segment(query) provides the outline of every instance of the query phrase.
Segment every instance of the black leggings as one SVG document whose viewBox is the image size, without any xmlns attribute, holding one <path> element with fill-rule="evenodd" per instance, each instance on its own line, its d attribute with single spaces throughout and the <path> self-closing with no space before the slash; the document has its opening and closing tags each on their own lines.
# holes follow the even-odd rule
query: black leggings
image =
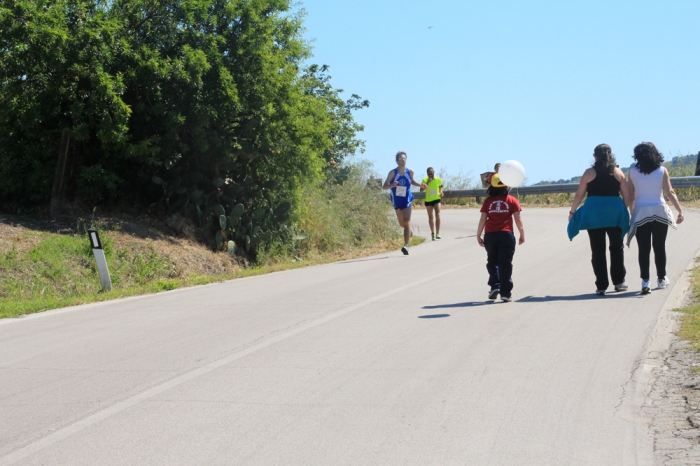
<svg viewBox="0 0 700 466">
<path fill-rule="evenodd" d="M 609 227 L 607 228 L 589 229 L 588 232 L 592 255 L 591 261 L 596 278 L 596 285 L 598 290 L 606 290 L 609 285 L 606 255 L 606 235 L 609 240 L 610 262 L 610 273 L 614 286 L 625 282 L 626 270 L 624 264 L 624 247 L 621 227 Z"/>
<path fill-rule="evenodd" d="M 637 227 L 636 234 L 638 249 L 638 257 L 641 275 L 642 280 L 650 280 L 650 254 L 653 246 L 656 269 L 658 278 L 663 279 L 666 275 L 666 258 L 665 245 L 668 229 L 668 224 L 657 221 L 653 221 Z"/>
</svg>

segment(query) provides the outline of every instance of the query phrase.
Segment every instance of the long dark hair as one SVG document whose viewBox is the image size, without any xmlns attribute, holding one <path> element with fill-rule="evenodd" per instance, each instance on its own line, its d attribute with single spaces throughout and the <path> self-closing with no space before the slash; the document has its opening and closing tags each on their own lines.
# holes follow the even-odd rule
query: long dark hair
<svg viewBox="0 0 700 466">
<path fill-rule="evenodd" d="M 636 166 L 642 174 L 649 174 L 659 168 L 664 161 L 663 155 L 659 152 L 653 143 L 649 142 L 644 142 L 637 145 L 634 149 L 634 153 L 633 158 L 637 161 Z"/>
<path fill-rule="evenodd" d="M 490 196 L 498 196 L 507 195 L 509 192 L 510 188 L 507 186 L 499 187 L 489 186 L 487 190 L 487 194 Z"/>
<path fill-rule="evenodd" d="M 616 161 L 610 146 L 606 144 L 600 144 L 594 148 L 594 154 L 595 162 L 593 166 L 597 174 L 612 175 L 616 166 Z"/>
</svg>

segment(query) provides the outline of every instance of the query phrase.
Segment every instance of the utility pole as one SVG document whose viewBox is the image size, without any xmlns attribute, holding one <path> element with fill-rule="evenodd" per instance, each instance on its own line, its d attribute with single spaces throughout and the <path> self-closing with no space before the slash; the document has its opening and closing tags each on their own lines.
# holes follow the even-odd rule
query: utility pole
<svg viewBox="0 0 700 466">
<path fill-rule="evenodd" d="M 51 217 L 56 218 L 61 201 L 62 185 L 66 162 L 71 130 L 65 127 L 63 130 L 59 153 L 58 162 L 56 168 L 55 176 L 50 205 L 50 213 Z"/>
</svg>

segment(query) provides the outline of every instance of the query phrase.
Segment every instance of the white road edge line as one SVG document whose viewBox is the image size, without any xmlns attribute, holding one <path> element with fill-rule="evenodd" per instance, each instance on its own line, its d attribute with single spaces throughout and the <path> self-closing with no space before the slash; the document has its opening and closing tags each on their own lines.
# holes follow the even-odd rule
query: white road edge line
<svg viewBox="0 0 700 466">
<path fill-rule="evenodd" d="M 471 262 L 413 282 L 376 296 L 296 328 L 240 351 L 178 376 L 170 380 L 110 406 L 23 447 L 11 453 L 0 459 L 0 466 L 8 466 L 61 441 L 66 438 L 131 407 L 143 401 L 196 378 L 260 350 L 292 337 L 305 331 L 331 321 L 337 318 L 375 302 L 405 290 L 431 281 L 435 279 L 484 262 L 483 256 L 480 260 Z M 552 238 L 545 238 L 538 241 L 526 244 L 533 245 L 547 242 Z"/>
<path fill-rule="evenodd" d="M 11 453 L 0 459 L 0 466 L 7 466 L 15 463 L 97 423 L 123 411 L 145 400 L 153 397 L 175 387 L 258 351 L 290 338 L 305 331 L 326 323 L 375 302 L 413 287 L 432 281 L 436 278 L 456 272 L 463 269 L 484 262 L 479 260 L 418 280 L 373 297 L 286 332 L 240 351 L 178 376 L 170 380 L 110 406 Z"/>
</svg>

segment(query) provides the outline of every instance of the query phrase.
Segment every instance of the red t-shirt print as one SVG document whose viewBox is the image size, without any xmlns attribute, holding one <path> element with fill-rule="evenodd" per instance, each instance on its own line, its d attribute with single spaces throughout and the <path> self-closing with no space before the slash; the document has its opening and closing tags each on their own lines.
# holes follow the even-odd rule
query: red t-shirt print
<svg viewBox="0 0 700 466">
<path fill-rule="evenodd" d="M 499 196 L 490 196 L 485 200 L 480 212 L 488 214 L 485 225 L 485 232 L 514 232 L 512 217 L 514 213 L 523 211 L 517 199 L 509 195 L 501 195 Z"/>
</svg>

